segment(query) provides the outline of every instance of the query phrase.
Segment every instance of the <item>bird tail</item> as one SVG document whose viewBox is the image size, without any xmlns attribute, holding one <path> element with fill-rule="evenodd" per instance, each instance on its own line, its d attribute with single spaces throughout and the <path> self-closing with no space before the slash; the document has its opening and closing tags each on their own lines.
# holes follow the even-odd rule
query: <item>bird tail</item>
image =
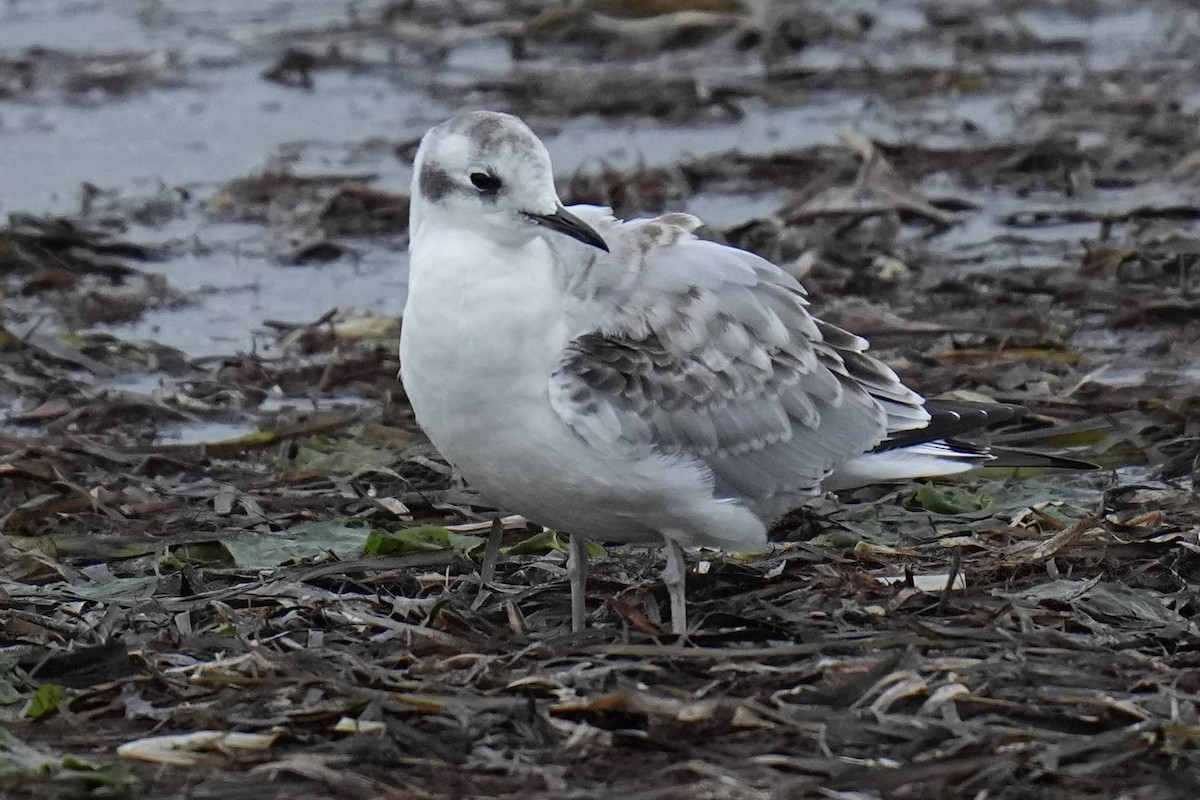
<svg viewBox="0 0 1200 800">
<path fill-rule="evenodd" d="M 954 475 L 979 467 L 1091 470 L 1098 468 L 1095 464 L 1074 459 L 1009 448 L 987 448 L 952 439 L 923 442 L 913 445 L 869 452 L 845 462 L 822 482 L 822 488 L 833 491 L 845 490 L 872 484 Z"/>
<path fill-rule="evenodd" d="M 838 491 L 867 485 L 957 474 L 989 463 L 993 457 L 986 449 L 963 443 L 954 443 L 940 440 L 915 444 L 911 446 L 872 451 L 850 459 L 837 467 L 822 483 L 822 489 Z"/>
</svg>

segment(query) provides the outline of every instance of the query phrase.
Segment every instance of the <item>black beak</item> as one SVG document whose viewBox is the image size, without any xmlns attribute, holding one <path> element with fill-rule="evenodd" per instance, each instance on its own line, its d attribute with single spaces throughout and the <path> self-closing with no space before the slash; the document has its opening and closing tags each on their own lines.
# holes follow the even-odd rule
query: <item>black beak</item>
<svg viewBox="0 0 1200 800">
<path fill-rule="evenodd" d="M 526 212 L 526 216 L 534 222 L 609 253 L 609 249 L 603 238 L 589 225 L 559 206 L 553 214 L 535 214 Z"/>
</svg>

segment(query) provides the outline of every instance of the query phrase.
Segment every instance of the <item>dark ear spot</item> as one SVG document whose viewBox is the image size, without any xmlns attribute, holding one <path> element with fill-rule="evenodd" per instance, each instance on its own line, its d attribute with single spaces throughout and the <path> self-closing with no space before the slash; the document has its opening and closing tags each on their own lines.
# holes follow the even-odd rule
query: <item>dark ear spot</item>
<svg viewBox="0 0 1200 800">
<path fill-rule="evenodd" d="M 419 179 L 419 184 L 422 194 L 431 201 L 437 201 L 443 198 L 455 189 L 455 184 L 448 173 L 441 169 L 426 163 L 422 167 Z"/>
</svg>

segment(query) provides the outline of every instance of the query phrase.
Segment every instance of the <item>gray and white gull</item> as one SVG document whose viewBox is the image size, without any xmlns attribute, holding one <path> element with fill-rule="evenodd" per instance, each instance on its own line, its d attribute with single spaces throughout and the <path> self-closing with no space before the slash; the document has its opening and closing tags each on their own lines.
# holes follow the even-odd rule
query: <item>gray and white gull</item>
<svg viewBox="0 0 1200 800">
<path fill-rule="evenodd" d="M 743 552 L 766 547 L 768 523 L 821 489 L 962 472 L 990 457 L 983 450 L 946 443 L 943 438 L 986 420 L 989 414 L 934 410 L 935 427 L 923 398 L 903 384 L 891 369 L 866 353 L 867 341 L 810 315 L 805 290 L 793 276 L 755 254 L 694 236 L 699 220 L 683 213 L 625 222 L 599 206 L 563 206 L 556 192 L 548 150 L 524 122 L 508 114 L 480 111 L 459 115 L 429 130 L 418 147 L 412 188 L 410 281 L 400 340 L 401 378 L 418 422 L 438 450 L 478 491 L 501 507 L 571 535 L 568 562 L 574 628 L 584 626 L 584 539 L 664 544 L 673 631 L 686 633 L 683 547 L 702 546 Z"/>
</svg>

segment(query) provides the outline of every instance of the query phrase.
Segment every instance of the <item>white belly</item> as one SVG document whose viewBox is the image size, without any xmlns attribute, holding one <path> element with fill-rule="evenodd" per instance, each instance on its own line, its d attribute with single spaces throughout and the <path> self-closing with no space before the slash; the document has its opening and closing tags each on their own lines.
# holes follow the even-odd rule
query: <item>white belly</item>
<svg viewBox="0 0 1200 800">
<path fill-rule="evenodd" d="M 762 524 L 745 510 L 716 502 L 698 470 L 680 467 L 675 459 L 618 445 L 606 451 L 589 446 L 554 411 L 550 402 L 550 378 L 571 335 L 561 294 L 543 241 L 535 238 L 525 254 L 502 267 L 509 273 L 481 270 L 476 265 L 496 265 L 480 247 L 459 237 L 448 249 L 426 239 L 413 244 L 413 271 L 402 326 L 400 353 L 402 381 L 419 424 L 443 456 L 457 467 L 472 486 L 498 505 L 549 527 L 593 537 L 637 541 L 655 540 L 665 532 L 688 544 L 716 543 L 703 531 L 756 545 L 764 541 Z M 454 264 L 432 259 L 429 253 L 454 252 Z"/>
</svg>

